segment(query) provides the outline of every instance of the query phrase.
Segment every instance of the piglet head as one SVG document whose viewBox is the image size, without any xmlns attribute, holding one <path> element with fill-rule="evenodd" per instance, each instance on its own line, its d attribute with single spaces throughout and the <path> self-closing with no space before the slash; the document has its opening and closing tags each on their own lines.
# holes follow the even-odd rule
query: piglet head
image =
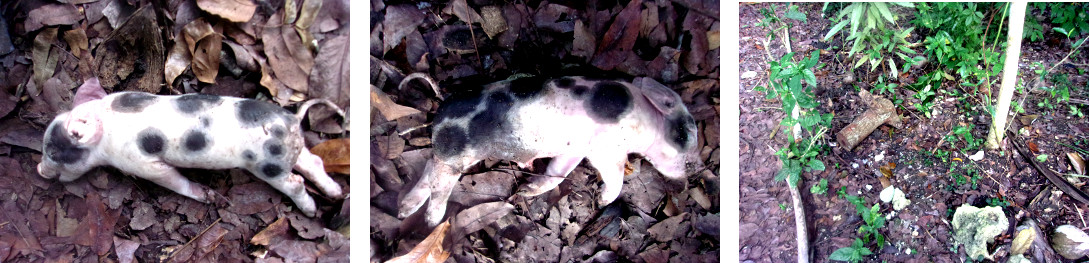
<svg viewBox="0 0 1089 263">
<path fill-rule="evenodd" d="M 62 181 L 70 181 L 77 178 L 95 166 L 97 161 L 92 158 L 92 151 L 98 144 L 102 137 L 103 131 L 98 115 L 101 109 L 101 99 L 105 94 L 95 77 L 84 82 L 76 93 L 74 100 L 74 107 L 72 111 L 58 115 L 47 128 L 43 140 L 44 144 L 42 148 L 43 154 L 42 160 L 37 167 L 40 175 L 49 179 L 58 177 Z"/>
<path fill-rule="evenodd" d="M 696 145 L 697 137 L 697 128 L 693 117 L 688 111 L 677 93 L 651 78 L 643 77 L 635 80 L 634 84 L 640 88 L 644 97 L 653 107 L 652 113 L 660 116 L 661 123 L 658 128 L 661 137 L 652 144 L 643 154 L 665 177 L 672 179 L 682 179 L 699 167 L 698 153 Z"/>
</svg>

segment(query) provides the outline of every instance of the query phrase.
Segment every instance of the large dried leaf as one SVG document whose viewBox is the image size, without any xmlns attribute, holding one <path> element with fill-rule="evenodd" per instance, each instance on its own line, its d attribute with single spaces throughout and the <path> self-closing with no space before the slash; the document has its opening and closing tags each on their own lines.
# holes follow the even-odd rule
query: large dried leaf
<svg viewBox="0 0 1089 263">
<path fill-rule="evenodd" d="M 277 22 L 282 15 L 278 13 L 274 15 L 270 18 L 266 28 L 262 33 L 262 37 L 265 47 L 265 53 L 268 57 L 268 62 L 275 79 L 280 81 L 288 88 L 302 92 L 307 92 L 308 73 L 304 72 L 300 65 L 296 60 L 285 41 L 285 31 L 295 34 L 295 40 L 297 36 L 291 26 L 282 26 Z M 283 90 L 279 90 L 275 93 L 277 98 L 282 97 Z M 313 62 L 311 59 L 311 66 Z"/>
<path fill-rule="evenodd" d="M 371 84 L 371 106 L 381 114 L 387 120 L 394 120 L 409 115 L 422 113 L 418 110 L 410 107 L 399 105 L 392 101 L 389 96 Z"/>
<path fill-rule="evenodd" d="M 0 16 L 0 55 L 5 55 L 15 50 L 15 49 L 11 40 L 11 36 L 9 32 L 8 25 L 6 19 L 2 16 Z"/>
<path fill-rule="evenodd" d="M 393 5 L 386 8 L 386 14 L 382 26 L 383 53 L 397 46 L 402 40 L 406 36 L 413 31 L 418 30 L 417 26 L 424 22 L 425 15 L 424 11 L 417 9 L 415 5 L 407 4 Z"/>
<path fill-rule="evenodd" d="M 250 0 L 197 0 L 197 5 L 202 9 L 210 13 L 224 18 L 233 22 L 245 22 L 251 19 L 256 9 L 256 5 Z"/>
<path fill-rule="evenodd" d="M 318 16 L 319 11 L 322 9 L 323 0 L 304 0 L 301 8 L 300 8 L 297 20 L 295 22 L 295 26 L 302 29 L 309 29 L 313 24 L 315 20 Z"/>
<path fill-rule="evenodd" d="M 323 98 L 333 102 L 347 113 L 350 105 L 350 58 L 349 34 L 326 39 L 315 60 L 315 65 L 309 76 L 309 87 L 308 94 L 310 98 Z M 329 133 L 342 133 L 346 127 L 342 127 L 336 112 L 328 107 L 312 107 L 308 113 L 311 129 L 318 132 Z"/>
<path fill-rule="evenodd" d="M 481 8 L 481 14 L 483 19 L 482 26 L 489 38 L 493 38 L 497 35 L 505 31 L 509 28 L 502 13 L 502 9 L 496 6 L 486 6 Z"/>
<path fill-rule="evenodd" d="M 118 262 L 123 263 L 131 263 L 136 262 L 134 255 L 136 250 L 139 248 L 140 244 L 139 242 L 121 238 L 116 236 L 113 237 L 114 250 L 118 258 Z"/>
<path fill-rule="evenodd" d="M 248 49 L 244 46 L 238 43 L 229 40 L 225 42 L 231 50 L 234 57 L 235 61 L 239 67 L 245 70 L 255 72 L 259 71 L 260 68 L 256 61 L 254 54 Z"/>
<path fill-rule="evenodd" d="M 350 166 L 350 139 L 346 138 L 342 138 L 340 139 L 336 139 L 328 140 L 317 145 L 310 149 L 312 153 L 320 157 L 323 161 L 326 172 L 332 172 L 344 174 L 350 174 L 349 168 Z"/>
<path fill-rule="evenodd" d="M 483 21 L 482 17 L 474 10 L 468 7 L 466 0 L 454 0 L 446 6 L 443 10 L 443 14 L 452 14 L 459 18 L 459 19 L 467 24 L 472 24 L 484 22 Z"/>
<path fill-rule="evenodd" d="M 611 70 L 635 53 L 631 51 L 639 34 L 641 27 L 642 16 L 640 11 L 642 5 L 640 0 L 634 0 L 629 3 L 615 18 L 598 45 L 597 51 L 591 63 L 599 68 L 603 70 Z"/>
<path fill-rule="evenodd" d="M 463 234 L 476 232 L 500 218 L 509 214 L 515 208 L 512 204 L 501 201 L 477 205 L 462 211 L 457 214 L 454 221 L 454 225 L 455 233 Z"/>
<path fill-rule="evenodd" d="M 315 64 L 313 53 L 306 43 L 310 43 L 304 39 L 300 32 L 308 34 L 308 32 L 299 30 L 290 26 L 281 26 L 281 31 L 285 46 L 292 57 L 294 62 L 304 75 L 305 76 L 309 76 Z M 305 92 L 306 89 L 298 91 Z M 304 76 L 304 84 L 306 79 Z"/>
<path fill-rule="evenodd" d="M 215 78 L 218 74 L 220 54 L 222 46 L 222 35 L 218 33 L 216 29 L 202 18 L 198 18 L 183 28 L 184 37 L 190 53 L 192 57 L 192 68 L 199 81 L 207 83 L 215 83 Z"/>
<path fill-rule="evenodd" d="M 38 33 L 34 40 L 32 55 L 32 60 L 34 63 L 34 73 L 33 78 L 35 82 L 39 84 L 44 83 L 47 79 L 52 77 L 55 71 L 57 62 L 59 56 L 56 52 L 52 52 L 52 46 L 57 37 L 57 28 L 48 28 Z"/>
<path fill-rule="evenodd" d="M 170 84 L 187 69 L 192 60 L 192 56 L 189 51 L 183 35 L 179 35 L 176 39 L 175 45 L 171 50 L 166 59 L 166 62 L 164 66 L 164 75 L 166 83 Z"/>
<path fill-rule="evenodd" d="M 267 246 L 271 243 L 281 241 L 287 233 L 289 225 L 288 220 L 284 217 L 282 217 L 277 220 L 263 229 L 251 238 L 250 243 L 256 245 L 262 245 Z"/>
<path fill-rule="evenodd" d="M 445 238 L 450 227 L 450 222 L 444 222 L 436 227 L 428 237 L 418 244 L 410 251 L 406 254 L 392 259 L 385 263 L 415 263 L 444 262 L 451 254 L 442 247 L 443 239 Z"/>
<path fill-rule="evenodd" d="M 88 51 L 88 38 L 84 29 L 82 28 L 76 28 L 64 32 L 64 37 L 70 48 L 73 56 L 78 57 L 82 57 L 83 51 Z"/>
<path fill-rule="evenodd" d="M 35 31 L 45 26 L 64 25 L 72 25 L 84 17 L 73 4 L 46 4 L 28 12 L 24 27 L 26 32 L 30 32 Z"/>
<path fill-rule="evenodd" d="M 587 58 L 589 58 L 594 54 L 596 39 L 593 34 L 587 26 L 582 20 L 576 20 L 573 31 L 573 39 L 571 55 Z"/>
</svg>

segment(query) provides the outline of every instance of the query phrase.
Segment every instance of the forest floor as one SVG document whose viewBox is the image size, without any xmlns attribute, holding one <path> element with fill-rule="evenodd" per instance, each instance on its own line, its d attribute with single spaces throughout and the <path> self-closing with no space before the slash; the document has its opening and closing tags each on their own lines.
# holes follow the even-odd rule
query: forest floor
<svg viewBox="0 0 1089 263">
<path fill-rule="evenodd" d="M 1065 103 L 1057 103 L 1057 109 L 1039 103 L 1049 98 L 1046 92 L 1035 89 L 1015 94 L 1014 103 L 1024 100 L 1024 112 L 1009 118 L 1016 138 L 1006 137 L 998 150 L 986 150 L 982 159 L 972 161 L 963 135 L 952 141 L 943 139 L 957 127 L 969 127 L 971 136 L 977 140 L 985 138 L 991 119 L 982 108 L 981 93 L 998 93 L 999 85 L 986 89 L 970 90 L 948 81 L 939 88 L 932 117 L 926 117 L 912 107 L 898 105 L 897 112 L 904 120 L 900 130 L 884 124 L 867 137 L 853 150 L 832 147 L 820 157 L 827 167 L 825 171 L 804 173 L 801 185 L 812 261 L 827 262 L 834 251 L 851 245 L 864 223 L 854 206 L 836 192 L 862 197 L 866 205 L 880 204 L 880 213 L 886 220 L 881 232 L 887 243 L 864 260 L 890 262 L 963 262 L 966 257 L 964 246 L 954 247 L 952 224 L 953 211 L 962 205 L 1001 206 L 1011 225 L 1009 229 L 987 248 L 999 262 L 1007 261 L 1014 227 L 1032 219 L 1047 233 L 1062 224 L 1071 224 L 1083 229 L 1089 227 L 1084 219 L 1088 214 L 1077 201 L 1059 191 L 1014 149 L 1011 140 L 1025 141 L 1036 155 L 1048 155 L 1042 166 L 1060 174 L 1072 173 L 1066 156 L 1074 148 L 1089 149 L 1089 121 L 1084 117 L 1072 116 Z M 767 86 L 769 61 L 779 59 L 787 50 L 780 38 L 768 41 L 766 28 L 755 26 L 763 17 L 759 10 L 776 4 L 780 18 L 787 5 L 776 3 L 741 3 L 740 8 L 740 111 L 740 260 L 747 262 L 787 262 L 796 260 L 795 220 L 790 191 L 785 182 L 773 180 L 782 164 L 774 153 L 786 143 L 783 128 L 778 124 L 784 116 L 778 101 L 765 99 L 765 93 L 752 90 L 758 86 Z M 847 50 L 821 50 L 820 62 L 827 65 L 815 72 L 819 87 L 814 89 L 822 113 L 835 113 L 826 142 L 832 142 L 835 135 L 866 110 L 854 85 L 845 84 L 843 79 L 852 66 L 830 54 Z M 821 15 L 822 3 L 798 4 L 809 22 L 795 24 L 789 30 L 791 48 L 797 54 L 810 54 L 827 31 L 831 23 Z M 1029 66 L 1036 61 L 1049 66 L 1059 62 L 1075 40 L 1061 38 L 1057 41 L 1023 42 L 1018 76 L 1027 81 L 1038 77 Z M 1086 100 L 1086 76 L 1079 74 L 1075 66 L 1063 66 L 1056 72 L 1069 75 L 1072 99 Z M 902 210 L 894 210 L 890 204 L 879 201 L 878 195 L 888 184 L 901 189 L 912 203 Z M 877 76 L 858 73 L 857 87 L 872 89 Z M 808 190 L 822 179 L 827 179 L 827 193 L 815 195 Z M 912 68 L 901 79 L 901 84 L 909 84 L 924 71 Z M 1084 65 L 1089 59 L 1083 52 L 1065 62 L 1071 65 Z M 901 88 L 895 92 L 907 103 L 913 99 L 911 89 Z M 913 17 L 905 15 L 900 21 L 909 21 Z M 917 35 L 911 41 L 921 41 Z"/>
</svg>

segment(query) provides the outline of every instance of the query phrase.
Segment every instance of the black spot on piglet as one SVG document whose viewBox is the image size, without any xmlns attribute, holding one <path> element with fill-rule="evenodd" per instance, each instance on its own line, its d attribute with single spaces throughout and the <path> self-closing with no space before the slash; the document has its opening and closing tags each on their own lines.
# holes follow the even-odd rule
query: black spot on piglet
<svg viewBox="0 0 1089 263">
<path fill-rule="evenodd" d="M 595 121 L 602 123 L 617 123 L 621 115 L 629 110 L 632 104 L 632 96 L 629 90 L 621 84 L 609 81 L 597 83 L 589 100 L 587 100 L 586 110 Z"/>
<path fill-rule="evenodd" d="M 558 88 L 570 88 L 575 84 L 575 80 L 572 78 L 568 77 L 564 77 L 559 79 L 555 80 L 555 83 Z"/>
<path fill-rule="evenodd" d="M 695 122 L 692 115 L 684 114 L 678 118 L 676 113 L 675 115 L 667 120 L 670 126 L 668 132 L 668 137 L 667 137 L 674 146 L 680 149 L 687 149 L 689 145 L 694 140 L 690 136 L 695 134 L 688 133 L 690 129 L 695 129 Z"/>
<path fill-rule="evenodd" d="M 264 145 L 265 151 L 266 149 L 267 156 L 277 157 L 283 155 L 284 151 L 283 149 L 283 145 L 277 140 L 268 140 Z"/>
<path fill-rule="evenodd" d="M 157 100 L 156 96 L 147 93 L 139 92 L 127 92 L 120 95 L 112 102 L 111 106 L 114 111 L 129 113 L 139 112 L 149 105 L 153 103 Z"/>
<path fill-rule="evenodd" d="M 520 99 L 526 99 L 534 97 L 542 91 L 546 80 L 542 77 L 523 77 L 510 82 L 510 92 L 516 97 Z"/>
<path fill-rule="evenodd" d="M 45 144 L 45 153 L 49 158 L 58 163 L 65 164 L 72 164 L 84 159 L 88 150 L 78 146 L 74 140 L 68 137 L 66 129 L 62 127 L 60 122 L 54 122 L 49 129 L 49 137 Z"/>
<path fill-rule="evenodd" d="M 207 135 L 201 130 L 192 129 L 183 134 L 183 143 L 184 149 L 190 152 L 195 152 L 200 151 L 206 149 L 210 142 Z"/>
<path fill-rule="evenodd" d="M 289 124 L 294 117 L 290 112 L 271 103 L 270 103 L 246 99 L 248 100 L 242 100 L 236 103 L 236 117 L 239 119 L 240 123 L 246 126 L 257 126 L 278 117 L 284 118 Z"/>
<path fill-rule="evenodd" d="M 245 150 L 243 153 L 243 157 L 248 161 L 253 161 L 257 158 L 256 157 L 254 152 L 250 150 Z"/>
<path fill-rule="evenodd" d="M 222 100 L 219 96 L 207 94 L 201 94 L 188 94 L 177 97 L 174 102 L 178 110 L 184 113 L 194 113 L 202 110 L 208 107 L 214 106 L 220 103 Z"/>
<path fill-rule="evenodd" d="M 260 166 L 260 171 L 265 177 L 269 179 L 273 179 L 283 174 L 284 170 L 281 166 L 275 163 L 270 162 L 266 162 Z"/>
<path fill-rule="evenodd" d="M 435 132 L 433 138 L 436 155 L 440 157 L 447 157 L 457 155 L 463 151 L 467 142 L 467 136 L 464 130 L 455 126 L 446 126 Z"/>
<path fill-rule="evenodd" d="M 137 136 L 139 147 L 143 152 L 149 155 L 155 155 L 159 154 L 163 151 L 165 143 L 165 137 L 161 131 L 155 128 L 146 128 L 138 133 Z"/>
</svg>

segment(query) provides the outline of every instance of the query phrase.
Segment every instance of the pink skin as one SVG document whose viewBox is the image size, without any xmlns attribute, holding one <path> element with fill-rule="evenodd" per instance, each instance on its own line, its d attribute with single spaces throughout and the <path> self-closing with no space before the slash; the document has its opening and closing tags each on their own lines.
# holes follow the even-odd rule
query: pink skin
<svg viewBox="0 0 1089 263">
<path fill-rule="evenodd" d="M 524 167 L 534 159 L 552 157 L 544 175 L 531 176 L 528 183 L 520 187 L 518 194 L 526 196 L 536 196 L 554 189 L 585 157 L 598 172 L 603 183 L 598 205 L 605 206 L 614 201 L 620 194 L 624 177 L 623 173 L 628 153 L 640 153 L 668 178 L 683 179 L 686 174 L 686 165 L 695 154 L 694 149 L 682 150 L 668 144 L 664 114 L 683 109 L 678 96 L 667 88 L 649 79 L 638 79 L 635 83 L 645 86 L 627 86 L 634 98 L 631 112 L 626 114 L 616 123 L 606 124 L 598 123 L 587 114 L 580 99 L 563 92 L 543 92 L 543 96 L 518 109 L 510 118 L 516 134 L 524 144 L 520 147 L 532 150 L 536 155 L 513 161 Z M 459 155 L 448 159 L 433 158 L 427 165 L 420 180 L 403 196 L 398 216 L 404 218 L 415 212 L 429 199 L 425 220 L 429 226 L 436 226 L 443 217 L 450 194 L 464 169 L 487 157 L 478 155 L 478 150 L 469 148 Z M 594 82 L 578 78 L 576 85 L 593 86 Z M 686 131 L 694 136 L 695 129 Z"/>
<path fill-rule="evenodd" d="M 118 96 L 107 96 L 98 84 L 97 78 L 85 82 L 76 92 L 75 105 L 71 112 L 59 114 L 50 126 L 67 132 L 47 133 L 44 141 L 49 142 L 52 136 L 63 136 L 74 146 L 86 151 L 77 159 L 64 164 L 54 160 L 52 150 L 43 147 L 43 157 L 37 168 L 40 175 L 48 179 L 57 178 L 64 183 L 75 180 L 94 167 L 109 165 L 134 176 L 146 179 L 189 198 L 203 202 L 211 201 L 213 192 L 179 174 L 175 167 L 216 169 L 245 168 L 293 200 L 301 212 L 309 216 L 316 216 L 316 205 L 305 189 L 305 178 L 313 183 L 327 196 L 338 198 L 342 195 L 341 187 L 325 173 L 322 160 L 304 148 L 297 121 L 291 124 L 280 118 L 273 118 L 258 125 L 242 125 L 235 115 L 236 105 L 243 100 L 221 96 L 222 103 L 206 107 L 196 114 L 181 114 L 173 104 L 177 96 L 157 96 L 156 101 L 135 112 L 116 112 L 110 105 Z M 209 116 L 210 122 L 203 125 L 211 143 L 199 154 L 182 152 L 180 142 L 185 131 L 201 125 L 201 120 L 196 116 Z M 151 127 L 160 130 L 165 141 L 160 154 L 146 154 L 138 147 L 138 133 Z M 282 172 L 270 177 L 262 173 L 261 165 L 263 161 L 279 163 L 285 161 L 293 165 L 278 169 Z M 267 142 L 281 143 L 282 155 L 273 155 L 263 152 L 257 147 Z M 269 131 L 282 128 L 282 138 L 273 137 Z M 242 158 L 244 152 L 250 152 L 251 159 Z M 290 172 L 292 168 L 300 172 L 302 176 Z"/>
</svg>

